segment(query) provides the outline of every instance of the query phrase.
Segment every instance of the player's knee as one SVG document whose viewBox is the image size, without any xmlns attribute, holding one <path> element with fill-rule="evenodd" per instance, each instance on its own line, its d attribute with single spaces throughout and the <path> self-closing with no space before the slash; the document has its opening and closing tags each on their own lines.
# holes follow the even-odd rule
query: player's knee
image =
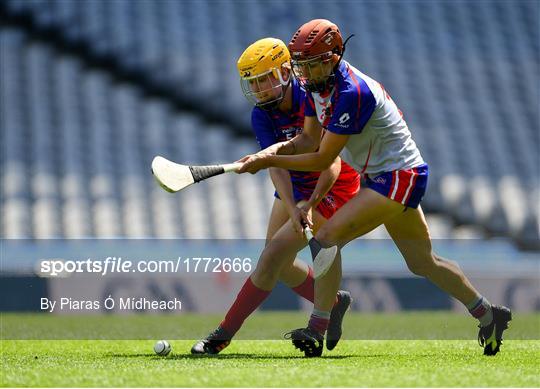
<svg viewBox="0 0 540 389">
<path fill-rule="evenodd" d="M 333 246 L 337 244 L 335 235 L 332 231 L 332 230 L 324 226 L 316 233 L 316 238 L 320 243 L 323 247 L 329 247 Z"/>
<path fill-rule="evenodd" d="M 460 269 L 460 265 L 455 261 L 445 258 L 442 257 L 434 253 L 433 255 L 435 262 L 436 265 L 443 264 L 448 264 L 458 269 Z"/>
<path fill-rule="evenodd" d="M 425 264 L 418 263 L 414 263 L 412 264 L 408 264 L 408 267 L 410 271 L 414 274 L 418 276 L 424 277 L 428 276 L 429 271 L 429 267 L 424 265 Z"/>
<path fill-rule="evenodd" d="M 267 278 L 273 278 L 277 279 L 279 276 L 279 269 L 275 269 L 277 268 L 271 264 L 267 262 L 260 262 L 257 266 L 256 272 L 262 275 Z"/>
<path fill-rule="evenodd" d="M 265 249 L 262 254 L 257 264 L 257 266 L 254 272 L 254 277 L 262 283 L 266 284 L 271 283 L 275 283 L 279 278 L 280 270 L 272 260 L 267 250 Z"/>
<path fill-rule="evenodd" d="M 293 282 L 294 278 L 291 278 L 291 274 L 292 274 L 294 270 L 294 267 L 291 263 L 290 265 L 286 265 L 282 267 L 280 271 L 278 276 L 278 280 L 282 282 L 287 285 L 288 285 L 292 282 Z"/>
<path fill-rule="evenodd" d="M 271 271 L 266 271 L 266 268 L 262 267 L 258 267 L 251 276 L 253 282 L 258 286 L 266 288 L 272 288 L 277 283 L 278 279 L 278 275 L 274 274 L 271 269 L 267 269 Z"/>
</svg>

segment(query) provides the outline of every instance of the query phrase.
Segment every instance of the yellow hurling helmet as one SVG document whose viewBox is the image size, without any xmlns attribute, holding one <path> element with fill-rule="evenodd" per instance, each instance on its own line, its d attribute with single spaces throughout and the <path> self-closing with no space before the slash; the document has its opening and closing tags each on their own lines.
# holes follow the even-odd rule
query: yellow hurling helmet
<svg viewBox="0 0 540 389">
<path fill-rule="evenodd" d="M 241 81 L 242 90 L 246 98 L 255 105 L 262 108 L 269 109 L 276 108 L 283 98 L 290 81 L 289 74 L 285 80 L 282 70 L 284 64 L 287 68 L 290 61 L 290 55 L 287 47 L 282 40 L 274 38 L 264 38 L 250 45 L 243 53 L 238 60 L 237 65 Z"/>
</svg>

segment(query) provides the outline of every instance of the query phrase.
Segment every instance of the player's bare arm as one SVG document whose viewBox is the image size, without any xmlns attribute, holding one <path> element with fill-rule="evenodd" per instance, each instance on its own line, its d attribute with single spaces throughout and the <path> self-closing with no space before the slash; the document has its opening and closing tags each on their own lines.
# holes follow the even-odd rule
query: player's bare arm
<svg viewBox="0 0 540 389">
<path fill-rule="evenodd" d="M 293 186 L 292 186 L 290 173 L 286 169 L 278 168 L 270 168 L 269 171 L 271 179 L 278 194 L 285 207 L 290 218 L 293 224 L 293 227 L 296 232 L 301 232 L 302 228 L 298 214 L 300 211 L 296 204 L 293 193 Z"/>
<path fill-rule="evenodd" d="M 248 172 L 253 174 L 262 169 L 273 167 L 279 167 L 292 170 L 305 171 L 322 171 L 330 167 L 341 151 L 349 139 L 349 135 L 343 135 L 326 132 L 323 138 L 320 147 L 317 151 L 304 154 L 288 155 L 255 154 L 244 157 L 239 162 L 243 163 L 242 167 L 236 171 L 240 173 Z"/>
<path fill-rule="evenodd" d="M 312 210 L 317 208 L 317 207 L 322 200 L 331 189 L 339 177 L 341 170 L 341 160 L 338 156 L 329 168 L 321 172 L 315 188 L 308 201 L 304 202 L 297 207 L 297 211 L 295 215 L 291 215 L 291 220 L 293 224 L 299 226 L 306 225 L 313 229 Z"/>
<path fill-rule="evenodd" d="M 302 133 L 287 141 L 276 143 L 258 152 L 257 154 L 266 155 L 289 155 L 306 153 L 314 151 L 319 147 L 322 131 L 322 127 L 316 118 L 317 117 L 306 117 L 305 119 Z M 243 161 L 245 157 L 244 158 L 238 161 Z"/>
<path fill-rule="evenodd" d="M 321 172 L 316 186 L 307 204 L 312 207 L 316 207 L 330 190 L 336 181 L 341 171 L 341 158 L 337 157 L 330 166 L 329 168 Z"/>
<path fill-rule="evenodd" d="M 304 128 L 301 134 L 298 135 L 290 141 L 294 143 L 295 152 L 290 154 L 302 154 L 306 153 L 313 152 L 318 148 L 321 142 L 321 138 L 323 129 L 316 117 L 306 116 L 304 120 Z"/>
</svg>

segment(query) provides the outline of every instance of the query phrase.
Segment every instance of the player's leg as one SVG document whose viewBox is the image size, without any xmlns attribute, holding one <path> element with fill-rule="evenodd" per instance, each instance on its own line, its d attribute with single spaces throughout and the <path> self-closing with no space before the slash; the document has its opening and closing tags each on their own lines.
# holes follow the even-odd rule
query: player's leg
<svg viewBox="0 0 540 389">
<path fill-rule="evenodd" d="M 294 230 L 290 221 L 287 221 L 274 235 L 263 251 L 260 257 L 256 268 L 251 276 L 253 283 L 258 287 L 268 291 L 272 290 L 280 278 L 284 278 L 285 283 L 290 285 L 304 281 L 307 274 L 302 271 L 308 271 L 308 267 L 303 267 L 301 261 L 295 261 L 297 252 L 304 248 L 307 244 L 304 235 Z M 318 211 L 313 210 L 313 216 L 314 230 L 316 231 L 327 221 Z M 294 263 L 300 265 L 294 268 L 298 273 L 302 273 L 302 277 L 298 277 L 287 275 L 281 275 L 284 270 L 291 272 Z"/>
<path fill-rule="evenodd" d="M 442 289 L 466 305 L 480 295 L 474 288 L 458 266 L 455 264 L 445 260 L 433 253 L 428 227 L 423 213 L 420 207 L 417 209 L 410 208 L 385 223 L 385 227 L 403 256 L 410 271 L 417 275 L 426 277 Z"/>
<path fill-rule="evenodd" d="M 472 315 L 479 320 L 481 328 L 479 337 L 486 342 L 485 354 L 496 354 L 500 346 L 503 332 L 511 318 L 511 312 L 506 307 L 493 307 L 474 287 L 457 264 L 441 257 L 432 251 L 432 246 L 428 228 L 422 209 L 416 209 L 410 208 L 385 223 L 386 228 L 403 256 L 409 268 L 414 274 L 425 277 L 446 292 L 460 301 L 468 308 Z"/>
<path fill-rule="evenodd" d="M 396 202 L 368 188 L 363 188 L 358 194 L 339 209 L 319 230 L 315 235 L 323 247 L 330 247 L 336 245 L 340 248 L 353 239 L 367 233 L 403 211 L 403 206 Z M 329 323 L 330 314 L 335 296 L 341 280 L 341 255 L 339 249 L 336 258 L 327 274 L 315 281 L 315 297 L 314 310 L 310 318 L 307 328 L 297 329 L 288 334 L 295 346 L 304 352 L 306 356 L 319 356 L 322 352 L 323 337 Z"/>
<path fill-rule="evenodd" d="M 330 247 L 336 245 L 341 248 L 350 241 L 371 231 L 389 219 L 402 212 L 403 206 L 368 188 L 364 188 L 359 193 L 336 212 L 319 230 L 315 235 L 323 247 Z M 331 291 L 336 288 L 339 283 L 338 278 L 335 273 L 331 278 L 325 276 L 316 281 L 315 305 L 316 309 L 327 310 L 331 307 L 332 302 L 331 295 Z M 334 272 L 340 272 L 341 264 L 331 268 Z M 339 249 L 336 262 L 340 262 L 340 251 Z"/>
<path fill-rule="evenodd" d="M 295 261 L 296 253 L 306 246 L 304 235 L 293 230 L 292 223 L 288 220 L 278 231 L 264 249 L 260 257 L 256 268 L 241 290 L 226 316 L 219 326 L 233 336 L 240 328 L 245 319 L 266 299 L 282 274 L 287 273 L 285 269 L 290 268 Z M 331 340 L 327 345 L 330 350 L 336 346 L 341 336 L 341 327 L 344 315 L 351 302 L 350 295 L 347 291 L 336 291 L 332 300 L 331 315 L 331 322 L 333 331 Z M 307 294 L 313 294 L 314 284 L 313 275 L 311 271 L 302 284 L 293 288 L 297 293 L 306 297 Z M 313 213 L 314 230 L 317 231 L 327 220 L 316 210 Z"/>
<path fill-rule="evenodd" d="M 274 287 L 279 279 L 301 296 L 313 302 L 314 290 L 312 273 L 307 265 L 296 258 L 296 251 L 292 262 L 288 254 L 282 255 L 276 254 L 275 258 L 269 252 L 270 248 L 262 254 L 253 273 L 249 277 L 226 316 L 224 321 L 227 325 L 234 316 L 236 322 L 243 322 L 253 306 L 258 307 Z M 275 199 L 269 222 L 265 247 L 269 246 L 278 233 L 289 220 L 289 215 L 281 200 Z M 293 236 L 295 241 L 304 238 L 290 229 L 293 227 L 287 227 L 276 239 L 284 239 L 283 237 Z M 317 227 L 325 221 L 317 211 L 314 216 Z M 230 325 L 230 330 L 236 330 L 236 325 Z"/>
<path fill-rule="evenodd" d="M 260 256 L 255 269 L 241 289 L 237 296 L 235 301 L 227 313 L 220 325 L 231 337 L 239 330 L 245 319 L 263 303 L 277 283 L 284 267 L 291 266 L 296 257 L 297 252 L 306 246 L 306 241 L 303 234 L 299 233 L 294 230 L 291 222 L 287 221 L 274 235 L 264 249 Z M 314 225 L 316 229 L 324 219 L 318 212 L 313 212 Z"/>
<path fill-rule="evenodd" d="M 276 247 L 275 254 L 262 255 L 259 261 L 256 269 L 250 278 L 255 288 L 270 291 L 277 284 L 276 277 L 295 292 L 309 301 L 314 302 L 314 283 L 313 270 L 304 262 L 297 258 L 292 261 L 288 260 L 286 255 L 280 258 L 280 248 Z M 351 302 L 351 298 L 349 293 L 345 291 L 337 291 L 341 278 L 341 269 L 336 276 L 336 270 L 331 271 L 328 275 L 328 279 L 333 278 L 332 286 L 336 286 L 336 292 L 332 300 L 332 305 L 330 309 L 330 319 L 331 329 L 327 343 L 328 350 L 332 350 L 336 346 L 341 336 L 342 325 L 343 317 Z M 314 210 L 313 215 L 315 232 L 328 221 L 318 210 Z M 274 207 L 277 215 L 281 206 L 285 212 L 283 204 Z M 293 230 L 285 233 L 286 236 L 295 234 Z M 301 202 L 297 205 L 301 206 L 305 202 Z M 256 292 L 251 295 L 258 295 Z M 245 307 L 246 303 L 241 305 Z"/>
<path fill-rule="evenodd" d="M 267 245 L 278 230 L 286 223 L 289 218 L 289 216 L 284 204 L 280 199 L 274 197 L 274 202 L 272 208 L 267 228 L 265 246 Z"/>
<path fill-rule="evenodd" d="M 296 293 L 312 302 L 313 302 L 313 278 L 312 269 L 304 262 L 297 258 L 291 264 L 283 267 L 278 279 L 292 289 Z M 269 243 L 275 234 L 289 219 L 289 215 L 281 199 L 275 198 L 271 212 L 267 230 L 265 247 Z"/>
<path fill-rule="evenodd" d="M 229 345 L 232 338 L 241 327 L 244 321 L 267 297 L 276 284 L 284 267 L 291 267 L 296 257 L 297 252 L 307 244 L 303 235 L 293 230 L 291 221 L 287 221 L 273 236 L 267 243 L 260 257 L 255 270 L 242 287 L 235 300 L 217 329 L 208 336 L 195 344 L 191 350 L 193 354 L 216 354 Z M 325 219 L 316 210 L 313 214 L 314 227 L 318 228 Z"/>
<path fill-rule="evenodd" d="M 314 301 L 314 279 L 313 268 L 303 261 L 297 258 L 293 262 L 284 264 L 279 275 L 279 280 L 300 296 L 313 303 Z M 335 347 L 341 338 L 343 318 L 352 301 L 350 293 L 346 291 L 338 291 L 334 299 L 334 303 L 332 309 L 327 341 L 327 347 L 330 351 Z M 282 225 L 281 220 L 285 222 L 290 218 L 281 200 L 276 199 L 272 212 L 267 235 L 267 244 Z M 322 217 L 317 210 L 314 216 L 317 220 L 315 231 L 328 220 L 326 218 L 332 210 L 326 209 L 326 217 Z M 337 207 L 346 202 L 344 198 L 338 198 L 337 203 Z M 300 201 L 297 206 L 302 206 L 306 201 Z M 341 197 L 347 197 L 347 193 L 346 195 Z"/>
</svg>

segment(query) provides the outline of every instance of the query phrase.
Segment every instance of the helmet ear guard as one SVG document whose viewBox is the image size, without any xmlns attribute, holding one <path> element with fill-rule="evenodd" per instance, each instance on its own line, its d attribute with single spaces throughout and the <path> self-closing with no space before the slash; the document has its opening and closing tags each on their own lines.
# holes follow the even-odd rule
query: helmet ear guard
<svg viewBox="0 0 540 389">
<path fill-rule="evenodd" d="M 284 65 L 286 65 L 287 64 L 283 64 L 280 69 L 272 69 L 272 73 L 275 78 L 279 80 L 282 86 L 287 86 L 290 82 L 290 72 L 289 74 L 287 78 L 288 79 L 285 79 L 282 73 L 283 68 L 289 69 L 289 67 Z"/>
</svg>

